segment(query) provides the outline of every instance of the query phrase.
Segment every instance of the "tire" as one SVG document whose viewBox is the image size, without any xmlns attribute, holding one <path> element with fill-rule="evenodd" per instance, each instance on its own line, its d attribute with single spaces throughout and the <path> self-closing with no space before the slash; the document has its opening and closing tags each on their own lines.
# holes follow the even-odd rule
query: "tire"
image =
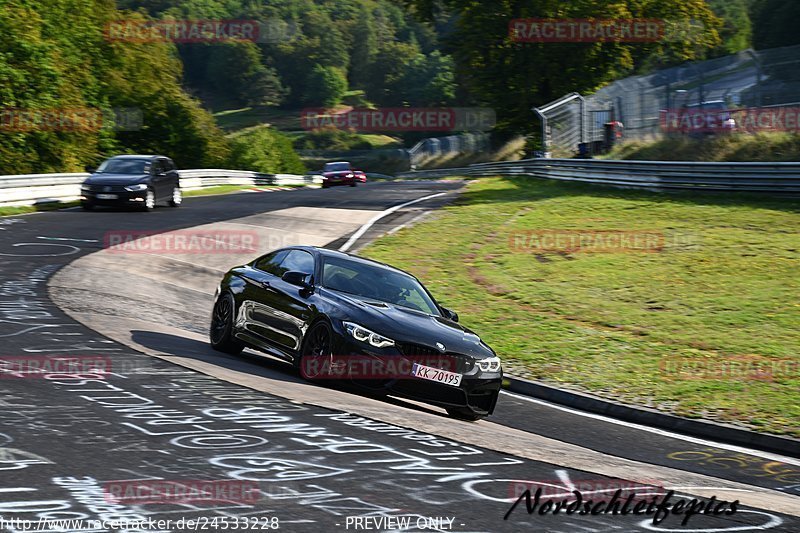
<svg viewBox="0 0 800 533">
<path fill-rule="evenodd" d="M 446 408 L 447 412 L 450 417 L 461 420 L 473 422 L 481 419 L 483 416 L 475 414 L 474 412 L 469 409 L 465 408 Z"/>
<path fill-rule="evenodd" d="M 233 323 L 235 311 L 235 301 L 232 294 L 226 291 L 221 294 L 217 299 L 214 305 L 209 333 L 210 344 L 214 350 L 233 355 L 239 355 L 245 346 L 233 337 Z"/>
<path fill-rule="evenodd" d="M 155 193 L 152 189 L 148 188 L 146 194 L 145 202 L 142 209 L 145 211 L 150 211 L 154 209 L 156 201 Z"/>
<path fill-rule="evenodd" d="M 172 207 L 179 207 L 182 202 L 182 191 L 180 187 L 174 187 L 171 198 L 168 203 Z"/>
<path fill-rule="evenodd" d="M 350 186 L 352 187 L 356 187 L 357 185 L 356 181 L 355 180 L 351 182 Z"/>
<path fill-rule="evenodd" d="M 91 211 L 94 209 L 94 205 L 90 203 L 82 203 L 81 206 L 83 210 L 87 211 Z"/>
<path fill-rule="evenodd" d="M 321 187 L 323 189 L 329 188 L 328 187 L 328 185 L 323 183 Z"/>
<path fill-rule="evenodd" d="M 319 377 L 318 370 L 326 357 L 329 364 L 332 356 L 333 335 L 333 331 L 330 325 L 326 321 L 322 320 L 315 324 L 310 328 L 305 336 L 301 350 L 301 354 L 297 363 L 301 374 L 306 380 L 314 382 L 321 382 L 326 380 Z"/>
</svg>

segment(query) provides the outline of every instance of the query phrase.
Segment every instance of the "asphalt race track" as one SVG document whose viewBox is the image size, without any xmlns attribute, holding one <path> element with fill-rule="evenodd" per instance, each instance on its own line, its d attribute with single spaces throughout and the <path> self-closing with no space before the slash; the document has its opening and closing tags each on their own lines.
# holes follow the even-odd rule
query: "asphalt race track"
<svg viewBox="0 0 800 533">
<path fill-rule="evenodd" d="M 238 359 L 211 351 L 205 339 L 214 287 L 223 271 L 252 257 L 238 254 L 113 253 L 103 246 L 108 231 L 249 230 L 257 237 L 259 251 L 290 244 L 340 245 L 376 213 L 412 199 L 447 193 L 390 215 L 364 236 L 368 239 L 453 199 L 462 185 L 457 182 L 385 182 L 350 188 L 238 194 L 187 199 L 180 209 L 160 208 L 151 213 L 66 210 L 0 219 L 0 356 L 9 357 L 97 356 L 112 360 L 112 375 L 17 376 L 0 366 L 0 531 L 21 531 L 12 519 L 173 520 L 172 524 L 147 524 L 141 531 L 185 530 L 179 519 L 201 520 L 209 531 L 231 529 L 218 520 L 248 517 L 247 530 L 274 527 L 287 531 L 545 531 L 571 533 L 662 531 L 800 531 L 800 461 L 617 424 L 504 393 L 493 417 L 473 424 L 450 419 L 440 409 L 395 399 L 371 398 L 351 390 L 317 386 L 303 381 L 288 365 L 250 353 Z M 676 490 L 676 500 L 686 495 L 742 502 L 737 514 L 716 516 L 696 515 L 681 527 L 682 517 L 671 516 L 657 526 L 646 516 L 528 514 L 523 503 L 504 521 L 521 488 L 546 488 L 551 496 L 582 487 L 585 498 L 609 497 L 620 484 L 615 478 Z M 140 481 L 191 481 L 236 482 L 251 489 L 249 496 L 213 502 L 107 501 L 104 490 Z M 398 526 L 397 518 L 408 518 L 407 526 Z"/>
</svg>

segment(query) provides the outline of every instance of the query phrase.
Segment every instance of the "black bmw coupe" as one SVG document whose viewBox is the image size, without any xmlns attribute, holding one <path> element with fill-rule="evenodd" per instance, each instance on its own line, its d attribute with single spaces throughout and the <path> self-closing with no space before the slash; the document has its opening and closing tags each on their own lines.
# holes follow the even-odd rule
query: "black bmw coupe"
<svg viewBox="0 0 800 533">
<path fill-rule="evenodd" d="M 444 407 L 452 417 L 474 420 L 490 415 L 494 411 L 502 380 L 501 363 L 495 352 L 474 333 L 459 324 L 455 313 L 439 305 L 423 285 L 412 275 L 387 265 L 348 254 L 314 247 L 293 247 L 274 251 L 245 265 L 233 268 L 224 277 L 216 293 L 210 330 L 210 339 L 213 349 L 235 355 L 249 347 L 293 363 L 306 378 L 313 380 L 343 379 L 374 391 L 423 401 Z"/>
</svg>

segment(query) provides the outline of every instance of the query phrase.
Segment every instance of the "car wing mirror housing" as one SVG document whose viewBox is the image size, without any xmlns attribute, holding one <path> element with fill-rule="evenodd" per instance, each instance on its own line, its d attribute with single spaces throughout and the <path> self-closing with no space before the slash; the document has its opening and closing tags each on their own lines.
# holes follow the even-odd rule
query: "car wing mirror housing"
<svg viewBox="0 0 800 533">
<path fill-rule="evenodd" d="M 458 322 L 459 318 L 457 313 L 456 312 L 444 307 L 440 307 L 441 310 L 444 317 L 454 322 Z"/>
<path fill-rule="evenodd" d="M 313 290 L 313 278 L 310 274 L 298 271 L 287 271 L 282 276 L 282 280 L 288 283 L 302 288 L 306 290 Z"/>
</svg>

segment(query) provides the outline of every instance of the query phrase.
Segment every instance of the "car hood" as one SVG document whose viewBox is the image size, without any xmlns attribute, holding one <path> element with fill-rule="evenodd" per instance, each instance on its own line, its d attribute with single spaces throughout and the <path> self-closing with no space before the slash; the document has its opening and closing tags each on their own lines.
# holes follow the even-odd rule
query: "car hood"
<svg viewBox="0 0 800 533">
<path fill-rule="evenodd" d="M 83 183 L 90 184 L 107 184 L 111 185 L 130 184 L 137 183 L 150 177 L 146 174 L 123 174 L 104 173 L 100 174 L 93 174 Z"/>
<path fill-rule="evenodd" d="M 437 343 L 444 345 L 446 352 L 465 354 L 480 359 L 495 356 L 494 352 L 474 332 L 458 323 L 439 316 L 432 316 L 425 313 L 395 305 L 344 294 L 330 289 L 324 289 L 331 299 L 335 299 L 351 308 L 352 312 L 346 320 L 352 321 L 381 335 L 387 336 L 399 344 L 415 344 L 437 350 Z"/>
</svg>

